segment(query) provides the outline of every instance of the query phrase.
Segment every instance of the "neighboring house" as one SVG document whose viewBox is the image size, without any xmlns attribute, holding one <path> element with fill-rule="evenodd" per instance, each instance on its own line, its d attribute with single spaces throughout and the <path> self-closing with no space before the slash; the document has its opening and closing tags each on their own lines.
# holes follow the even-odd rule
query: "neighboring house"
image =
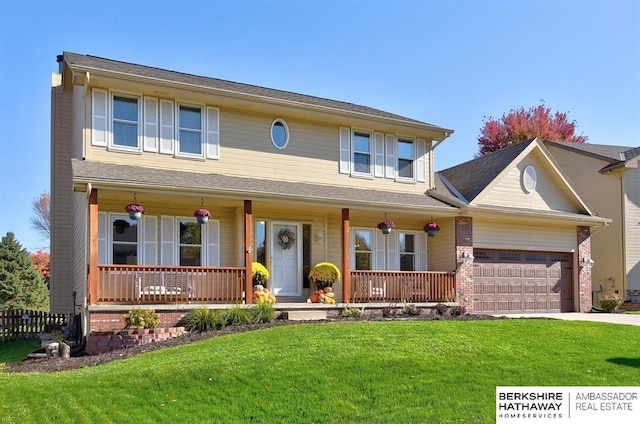
<svg viewBox="0 0 640 424">
<path fill-rule="evenodd" d="M 592 272 L 593 290 L 598 298 L 604 295 L 618 294 L 622 297 L 634 301 L 640 301 L 640 171 L 638 164 L 640 157 L 640 147 L 616 146 L 548 141 L 546 147 L 583 197 L 598 213 L 612 219 L 609 227 L 595 233 L 592 238 L 592 256 L 595 262 Z"/>
<path fill-rule="evenodd" d="M 537 139 L 436 174 L 434 170 L 434 150 L 453 130 L 364 106 L 67 52 L 59 57 L 60 73 L 53 75 L 52 104 L 52 311 L 82 313 L 86 331 L 122 326 L 121 314 L 134 304 L 153 304 L 167 322 L 175 322 L 191 305 L 243 303 L 252 290 L 251 261 L 261 261 L 272 273 L 267 286 L 278 296 L 278 303 L 304 302 L 312 289 L 304 277 L 310 266 L 325 260 L 336 264 L 342 271 L 342 281 L 335 287 L 340 303 L 457 301 L 471 311 L 489 312 L 589 310 L 591 299 L 590 260 L 589 235 L 608 220 L 594 216 L 559 171 Z M 131 202 L 145 206 L 146 212 L 139 220 L 130 219 L 123 207 Z M 192 213 L 204 207 L 214 214 L 205 225 L 199 225 Z M 386 218 L 395 222 L 395 229 L 387 236 L 375 227 Z M 436 237 L 427 237 L 422 226 L 433 220 L 441 227 Z"/>
</svg>

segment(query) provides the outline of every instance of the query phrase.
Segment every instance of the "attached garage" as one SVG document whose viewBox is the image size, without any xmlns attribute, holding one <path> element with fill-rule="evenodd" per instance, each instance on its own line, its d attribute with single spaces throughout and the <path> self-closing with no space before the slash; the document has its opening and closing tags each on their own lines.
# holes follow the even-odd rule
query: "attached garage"
<svg viewBox="0 0 640 424">
<path fill-rule="evenodd" d="M 475 258 L 473 275 L 474 287 L 474 312 L 479 313 L 520 313 L 543 312 L 570 312 L 574 310 L 573 287 L 573 259 L 571 253 L 538 252 L 530 251 L 479 249 L 475 248 L 474 253 Z"/>
</svg>

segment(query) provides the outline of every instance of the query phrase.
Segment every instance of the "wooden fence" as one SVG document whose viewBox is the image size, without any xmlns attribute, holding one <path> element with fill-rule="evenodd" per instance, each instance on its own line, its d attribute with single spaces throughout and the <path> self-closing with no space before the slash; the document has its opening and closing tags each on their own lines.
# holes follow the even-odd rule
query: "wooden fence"
<svg viewBox="0 0 640 424">
<path fill-rule="evenodd" d="M 64 314 L 52 314 L 47 312 L 18 309 L 0 309 L 0 342 L 4 342 L 36 338 L 44 331 L 49 331 L 53 328 L 59 328 L 67 325 L 67 316 Z"/>
</svg>

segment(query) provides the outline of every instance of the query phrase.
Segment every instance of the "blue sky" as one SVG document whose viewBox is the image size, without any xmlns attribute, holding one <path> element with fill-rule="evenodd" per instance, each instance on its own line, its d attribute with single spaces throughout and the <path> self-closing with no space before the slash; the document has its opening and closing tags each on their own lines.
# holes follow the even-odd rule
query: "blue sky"
<svg viewBox="0 0 640 424">
<path fill-rule="evenodd" d="M 50 75 L 57 70 L 56 55 L 69 51 L 302 93 L 366 105 L 453 129 L 456 133 L 436 149 L 436 169 L 443 169 L 472 158 L 477 151 L 477 138 L 485 116 L 499 117 L 513 108 L 535 106 L 543 99 L 549 108 L 568 113 L 591 143 L 640 146 L 640 3 L 636 0 L 414 0 L 381 0 L 163 1 L 31 1 L 1 0 L 0 5 L 0 146 L 0 236 L 11 230 L 30 252 L 47 245 L 29 226 L 32 201 L 50 185 Z"/>
</svg>

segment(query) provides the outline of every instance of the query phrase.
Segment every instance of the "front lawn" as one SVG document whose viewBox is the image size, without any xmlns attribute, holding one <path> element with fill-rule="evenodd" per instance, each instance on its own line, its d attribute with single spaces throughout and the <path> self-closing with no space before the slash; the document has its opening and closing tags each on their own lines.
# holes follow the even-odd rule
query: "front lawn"
<svg viewBox="0 0 640 424">
<path fill-rule="evenodd" d="M 495 422 L 495 387 L 511 385 L 640 385 L 640 340 L 638 327 L 584 322 L 515 319 L 486 321 L 427 321 L 347 322 L 284 326 L 214 338 L 184 346 L 160 350 L 95 367 L 51 374 L 0 374 L 0 422 L 38 423 L 51 421 L 75 423 L 239 422 L 284 423 L 339 422 L 386 423 Z"/>
<path fill-rule="evenodd" d="M 19 341 L 0 343 L 0 370 L 7 363 L 18 362 L 25 358 L 30 353 L 40 348 L 40 340 L 25 340 L 23 341 Z"/>
</svg>

